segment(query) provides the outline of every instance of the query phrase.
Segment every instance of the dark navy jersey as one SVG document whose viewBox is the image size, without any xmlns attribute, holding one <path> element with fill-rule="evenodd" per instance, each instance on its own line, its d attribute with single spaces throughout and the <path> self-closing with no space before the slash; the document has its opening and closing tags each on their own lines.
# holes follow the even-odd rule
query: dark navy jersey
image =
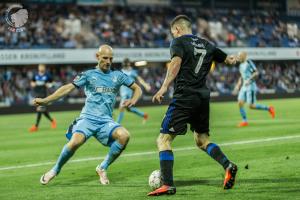
<svg viewBox="0 0 300 200">
<path fill-rule="evenodd" d="M 36 83 L 36 87 L 35 85 L 34 90 L 35 97 L 40 97 L 42 98 L 47 96 L 47 89 L 46 84 L 52 82 L 52 80 L 51 76 L 47 73 L 43 74 L 35 74 L 32 79 L 32 81 Z"/>
<path fill-rule="evenodd" d="M 181 58 L 182 60 L 181 66 L 178 74 L 174 81 L 174 98 L 178 98 L 187 99 L 191 98 L 196 95 L 197 96 L 208 98 L 210 93 L 208 88 L 206 86 L 206 78 L 208 73 L 209 73 L 212 62 L 215 61 L 220 63 L 225 61 L 227 54 L 206 40 L 198 37 L 194 35 L 183 35 L 183 36 L 173 39 L 170 45 L 170 50 L 171 58 L 177 56 Z"/>
</svg>

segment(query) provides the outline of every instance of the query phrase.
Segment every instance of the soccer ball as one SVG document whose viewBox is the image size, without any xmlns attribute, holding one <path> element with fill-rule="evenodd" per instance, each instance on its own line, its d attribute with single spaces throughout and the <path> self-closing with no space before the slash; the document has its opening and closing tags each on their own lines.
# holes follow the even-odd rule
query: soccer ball
<svg viewBox="0 0 300 200">
<path fill-rule="evenodd" d="M 157 189 L 162 186 L 162 179 L 160 170 L 156 170 L 154 171 L 150 174 L 148 182 L 151 189 L 153 190 Z"/>
</svg>

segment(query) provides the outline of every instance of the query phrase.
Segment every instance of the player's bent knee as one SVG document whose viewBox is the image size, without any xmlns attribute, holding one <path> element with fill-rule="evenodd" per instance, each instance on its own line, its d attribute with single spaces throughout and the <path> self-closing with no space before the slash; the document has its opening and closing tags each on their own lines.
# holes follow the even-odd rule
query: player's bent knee
<svg viewBox="0 0 300 200">
<path fill-rule="evenodd" d="M 209 143 L 209 137 L 207 133 L 195 133 L 194 136 L 196 144 L 199 148 L 205 150 L 203 149 L 207 149 L 206 148 Z"/>
<path fill-rule="evenodd" d="M 68 145 L 67 143 L 68 147 L 72 150 L 75 150 L 79 148 L 85 141 L 85 136 L 83 134 L 79 133 L 74 133 L 71 139 L 68 143 Z"/>
<path fill-rule="evenodd" d="M 172 137 L 169 136 L 171 135 L 165 134 L 160 134 L 157 139 L 157 146 L 159 150 L 159 151 L 170 150 L 171 150 L 171 147 Z"/>
<path fill-rule="evenodd" d="M 256 108 L 255 104 L 250 104 L 249 107 L 251 109 L 255 109 Z"/>
<path fill-rule="evenodd" d="M 125 145 L 129 142 L 130 136 L 129 132 L 124 128 L 122 127 L 118 128 L 117 128 L 113 134 L 113 138 L 119 141 L 120 144 Z"/>
<path fill-rule="evenodd" d="M 241 108 L 244 104 L 244 102 L 242 101 L 238 101 L 238 104 Z"/>
</svg>

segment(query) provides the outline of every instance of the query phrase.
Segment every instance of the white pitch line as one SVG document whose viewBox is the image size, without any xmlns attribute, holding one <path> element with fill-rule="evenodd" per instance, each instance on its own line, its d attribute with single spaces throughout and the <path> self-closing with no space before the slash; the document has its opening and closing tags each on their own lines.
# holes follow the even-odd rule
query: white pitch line
<svg viewBox="0 0 300 200">
<path fill-rule="evenodd" d="M 274 137 L 261 139 L 240 141 L 230 142 L 219 144 L 221 146 L 240 145 L 245 144 L 251 144 L 268 142 L 275 141 L 286 140 L 291 139 L 300 138 L 300 135 L 292 135 L 294 136 L 290 136 Z M 54 162 L 45 162 L 41 163 L 31 164 L 15 166 L 4 167 L 0 167 L 0 171 L 17 169 L 24 168 L 30 168 L 48 165 L 52 165 L 56 163 Z M 155 151 L 149 151 L 147 152 L 143 152 L 123 154 L 121 157 L 131 157 L 149 155 L 156 154 L 159 152 Z M 69 163 L 84 162 L 86 161 L 99 160 L 106 158 L 102 156 L 103 157 L 94 157 L 78 159 L 70 160 Z M 181 148 L 176 148 L 172 150 L 174 151 L 182 151 L 198 149 L 195 147 L 183 147 Z"/>
</svg>

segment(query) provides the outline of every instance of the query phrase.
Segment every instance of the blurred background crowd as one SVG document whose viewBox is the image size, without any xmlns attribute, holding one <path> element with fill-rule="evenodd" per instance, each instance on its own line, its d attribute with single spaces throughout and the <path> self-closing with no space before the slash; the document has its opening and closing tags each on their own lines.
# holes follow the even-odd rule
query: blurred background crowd
<svg viewBox="0 0 300 200">
<path fill-rule="evenodd" d="M 299 47 L 300 31 L 299 32 L 300 21 L 274 10 L 270 11 L 261 11 L 234 9 L 210 9 L 199 7 L 177 7 L 121 6 L 104 6 L 102 7 L 73 5 L 65 4 L 60 5 L 54 4 L 31 4 L 26 7 L 29 12 L 29 17 L 28 22 L 25 27 L 26 31 L 15 33 L 6 30 L 6 26 L 0 26 L 0 48 L 4 49 L 51 48 L 94 48 L 103 43 L 108 43 L 115 47 L 168 47 L 171 38 L 169 31 L 169 23 L 172 18 L 178 14 L 184 13 L 191 17 L 195 23 L 193 27 L 195 33 L 211 41 L 221 47 Z M 4 3 L 0 7 L 0 12 L 4 13 L 7 7 Z M 5 19 L 1 17 L 1 24 L 4 24 Z"/>
<path fill-rule="evenodd" d="M 260 73 L 257 79 L 258 93 L 286 93 L 300 91 L 300 62 L 284 61 L 278 62 L 255 62 L 259 72 Z M 22 104 L 28 104 L 33 97 L 33 93 L 30 87 L 30 82 L 33 76 L 36 72 L 36 67 L 26 67 L 26 68 L 15 66 L 17 67 L 4 67 L 0 68 L 0 102 L 5 105 Z M 231 95 L 240 75 L 237 66 L 231 67 L 221 65 L 217 65 L 214 71 L 209 74 L 207 84 L 212 92 L 216 92 L 220 95 Z M 52 92 L 63 84 L 72 82 L 73 78 L 80 72 L 87 69 L 83 66 L 75 66 L 64 65 L 60 66 L 48 66 L 48 72 L 53 79 L 53 86 L 49 88 L 49 92 Z M 149 96 L 159 89 L 163 81 L 165 75 L 166 69 L 165 67 L 144 67 L 142 68 L 137 68 L 139 75 L 145 79 L 152 87 L 152 90 L 148 93 L 144 92 L 146 96 Z M 64 100 L 71 98 L 83 98 L 84 96 L 83 90 L 76 90 Z M 172 94 L 172 87 L 170 90 L 170 97 Z"/>
</svg>

